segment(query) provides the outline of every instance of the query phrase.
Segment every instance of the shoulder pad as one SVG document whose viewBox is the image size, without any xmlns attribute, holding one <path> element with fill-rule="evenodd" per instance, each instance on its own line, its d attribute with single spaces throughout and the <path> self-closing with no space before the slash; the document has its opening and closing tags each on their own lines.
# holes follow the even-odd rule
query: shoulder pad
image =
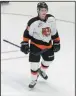
<svg viewBox="0 0 76 96">
<path fill-rule="evenodd" d="M 28 21 L 28 26 L 29 26 L 34 22 L 38 20 L 38 18 L 36 17 L 32 18 Z"/>
<path fill-rule="evenodd" d="M 47 14 L 47 17 L 55 17 L 53 15 L 49 14 Z"/>
</svg>

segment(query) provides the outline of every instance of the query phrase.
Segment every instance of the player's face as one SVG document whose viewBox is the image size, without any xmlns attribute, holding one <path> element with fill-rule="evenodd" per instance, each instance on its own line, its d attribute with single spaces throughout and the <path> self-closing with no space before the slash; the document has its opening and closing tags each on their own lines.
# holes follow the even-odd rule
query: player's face
<svg viewBox="0 0 76 96">
<path fill-rule="evenodd" d="M 45 19 L 47 13 L 47 9 L 45 8 L 41 8 L 39 12 L 39 15 L 41 19 Z"/>
</svg>

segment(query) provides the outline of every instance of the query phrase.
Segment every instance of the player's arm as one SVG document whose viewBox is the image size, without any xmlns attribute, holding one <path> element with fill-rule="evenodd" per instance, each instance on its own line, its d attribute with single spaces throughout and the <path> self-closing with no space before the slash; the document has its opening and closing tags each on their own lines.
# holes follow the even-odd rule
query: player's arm
<svg viewBox="0 0 76 96">
<path fill-rule="evenodd" d="M 27 24 L 27 27 L 24 31 L 23 36 L 23 40 L 25 43 L 29 43 L 30 38 L 29 33 L 29 28 L 30 28 Z"/>
<path fill-rule="evenodd" d="M 53 16 L 52 27 L 52 36 L 51 37 L 53 41 L 53 46 L 54 52 L 58 52 L 60 49 L 60 38 L 58 32 L 56 28 L 56 21 L 54 17 Z"/>
<path fill-rule="evenodd" d="M 34 27 L 35 27 L 33 23 L 32 24 L 33 20 L 32 18 L 30 21 L 29 19 L 29 23 L 28 21 L 27 26 L 24 32 L 23 37 L 23 41 L 27 43 L 28 43 L 31 38 L 31 36 L 33 36 Z"/>
<path fill-rule="evenodd" d="M 27 27 L 24 31 L 23 36 L 23 41 L 21 43 L 21 51 L 25 53 L 26 54 L 28 54 L 29 50 L 29 40 L 31 39 L 31 35 L 30 37 L 29 32 L 30 32 L 32 36 L 33 31 L 33 27 L 29 24 L 31 24 L 30 20 L 27 25 Z"/>
</svg>

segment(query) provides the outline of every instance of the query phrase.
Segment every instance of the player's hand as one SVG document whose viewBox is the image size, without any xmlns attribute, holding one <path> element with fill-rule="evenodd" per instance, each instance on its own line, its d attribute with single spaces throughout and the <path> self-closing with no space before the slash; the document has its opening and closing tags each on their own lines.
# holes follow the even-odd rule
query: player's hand
<svg viewBox="0 0 76 96">
<path fill-rule="evenodd" d="M 53 50 L 54 52 L 58 52 L 60 49 L 60 43 L 54 42 L 53 43 Z"/>
<path fill-rule="evenodd" d="M 30 53 L 29 52 L 29 44 L 23 41 L 21 42 L 21 46 L 20 50 L 26 54 Z"/>
</svg>

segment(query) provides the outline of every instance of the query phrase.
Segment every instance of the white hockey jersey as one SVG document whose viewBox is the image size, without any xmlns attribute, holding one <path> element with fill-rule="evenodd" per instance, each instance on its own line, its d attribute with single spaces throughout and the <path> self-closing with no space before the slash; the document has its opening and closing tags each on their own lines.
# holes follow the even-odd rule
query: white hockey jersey
<svg viewBox="0 0 76 96">
<path fill-rule="evenodd" d="M 52 47 L 52 42 L 50 41 L 54 40 L 57 40 L 59 42 L 60 41 L 58 33 L 56 28 L 56 24 L 55 17 L 49 14 L 48 15 L 47 13 L 46 18 L 45 20 L 41 20 L 38 16 L 33 18 L 28 21 L 27 27 L 25 31 L 24 30 L 23 40 L 26 42 L 28 42 L 29 38 L 31 40 L 31 44 L 33 44 L 41 49 L 50 48 Z"/>
</svg>

